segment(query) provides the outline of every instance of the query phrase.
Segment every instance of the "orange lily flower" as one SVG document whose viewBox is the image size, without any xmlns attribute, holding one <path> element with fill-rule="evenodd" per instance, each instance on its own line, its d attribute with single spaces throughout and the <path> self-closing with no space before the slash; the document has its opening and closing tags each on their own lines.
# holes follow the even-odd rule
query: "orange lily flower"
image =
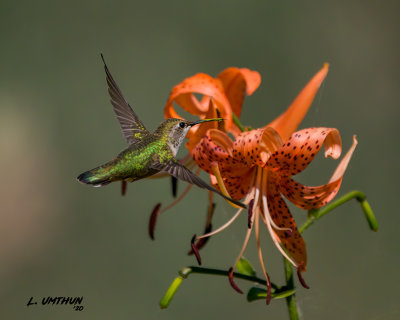
<svg viewBox="0 0 400 320">
<path fill-rule="evenodd" d="M 248 231 L 241 251 L 230 271 L 230 281 L 235 290 L 241 292 L 233 281 L 233 271 L 244 251 L 254 225 L 260 262 L 268 285 L 267 304 L 271 296 L 271 288 L 269 278 L 265 268 L 260 247 L 259 230 L 260 218 L 266 226 L 276 247 L 293 266 L 297 268 L 300 282 L 307 287 L 300 273 L 305 271 L 307 262 L 305 243 L 297 229 L 296 224 L 282 196 L 283 195 L 298 207 L 308 210 L 326 205 L 337 194 L 344 174 L 357 144 L 354 136 L 352 145 L 327 184 L 315 187 L 306 187 L 291 178 L 305 169 L 319 151 L 323 143 L 325 147 L 325 157 L 339 158 L 341 151 L 341 139 L 337 129 L 329 128 L 312 128 L 295 131 L 307 112 L 320 86 L 328 72 L 328 64 L 324 64 L 303 89 L 284 113 L 263 128 L 241 132 L 231 119 L 240 116 L 245 90 L 248 96 L 255 91 L 261 82 L 261 78 L 257 72 L 246 69 L 228 68 L 215 79 L 205 74 L 198 74 L 185 80 L 173 88 L 165 108 L 165 117 L 179 117 L 173 106 L 174 101 L 188 112 L 203 118 L 222 117 L 228 119 L 222 128 L 215 123 L 210 123 L 190 132 L 187 147 L 197 165 L 210 174 L 211 182 L 226 195 L 236 199 L 244 198 L 243 203 L 249 204 Z M 192 239 L 192 249 L 199 261 L 198 250 L 207 238 L 223 230 L 233 223 L 244 210 L 240 208 L 237 212 L 226 224 L 214 231 L 210 232 L 210 219 L 207 219 L 206 234 Z M 204 95 L 200 102 L 194 94 Z M 234 141 L 226 134 L 228 131 L 235 137 Z"/>
<path fill-rule="evenodd" d="M 258 72 L 243 68 L 230 67 L 224 70 L 215 78 L 203 73 L 199 73 L 186 79 L 172 89 L 171 93 L 165 107 L 165 118 L 181 118 L 174 108 L 174 102 L 181 106 L 185 111 L 198 116 L 202 119 L 216 117 L 221 117 L 227 120 L 219 127 L 217 123 L 208 123 L 198 127 L 193 127 L 189 132 L 187 136 L 189 140 L 186 146 L 190 152 L 201 139 L 208 129 L 217 128 L 225 132 L 231 132 L 234 136 L 241 132 L 232 121 L 233 113 L 238 117 L 240 116 L 245 92 L 249 96 L 258 88 L 261 82 L 261 77 Z M 204 95 L 200 101 L 195 94 Z"/>
<path fill-rule="evenodd" d="M 225 79 L 221 87 L 217 80 L 203 74 L 199 74 L 187 79 L 173 89 L 166 106 L 166 116 L 177 116 L 171 102 L 176 101 L 187 111 L 202 117 L 213 117 L 217 108 L 221 116 L 228 119 L 226 126 L 220 130 L 215 127 L 203 127 L 201 132 L 193 132 L 187 145 L 195 162 L 204 170 L 210 174 L 211 182 L 227 195 L 235 199 L 245 198 L 243 202 L 250 205 L 249 216 L 249 229 L 242 249 L 234 265 L 239 261 L 247 244 L 254 223 L 261 265 L 268 283 L 269 279 L 263 263 L 259 239 L 259 217 L 265 223 L 277 248 L 298 270 L 299 279 L 306 286 L 299 271 L 305 271 L 307 261 L 305 244 L 283 199 L 281 194 L 296 205 L 304 209 L 318 208 L 327 204 L 338 192 L 343 176 L 357 143 L 355 139 L 352 146 L 327 184 L 316 187 L 306 187 L 290 178 L 305 169 L 324 143 L 326 150 L 325 157 L 338 158 L 341 152 L 341 142 L 339 133 L 336 129 L 324 128 L 312 128 L 294 132 L 305 115 L 328 71 L 328 63 L 317 72 L 284 113 L 263 128 L 241 133 L 231 123 L 232 110 L 236 116 L 240 115 L 244 89 L 250 94 L 258 87 L 260 80 L 250 82 L 251 76 L 242 76 L 239 85 L 232 80 L 237 78 L 238 70 L 235 76 L 230 73 L 221 73 L 216 79 Z M 208 237 L 217 233 L 229 226 L 241 213 L 243 209 L 239 209 L 232 219 L 219 229 L 196 238 L 201 241 Z M 192 93 L 199 93 L 204 95 L 200 103 Z M 236 139 L 232 141 L 226 132 L 232 132 Z M 192 244 L 192 249 L 196 253 L 196 246 Z M 235 104 L 232 97 L 238 97 Z M 222 89 L 227 90 L 224 96 Z M 237 289 L 230 278 L 232 285 Z"/>
<path fill-rule="evenodd" d="M 341 151 L 341 139 L 337 129 L 329 128 L 309 128 L 294 132 L 284 144 L 276 130 L 270 127 L 266 127 L 238 134 L 234 143 L 228 135 L 214 129 L 208 131 L 207 135 L 196 147 L 192 153 L 194 159 L 201 168 L 215 177 L 221 191 L 235 199 L 245 198 L 243 202 L 250 205 L 249 216 L 249 228 L 241 251 L 232 269 L 230 275 L 244 252 L 254 224 L 260 262 L 268 284 L 268 303 L 270 298 L 270 281 L 263 262 L 259 237 L 259 223 L 260 217 L 266 226 L 275 245 L 282 254 L 298 271 L 299 278 L 302 284 L 307 287 L 299 272 L 305 271 L 307 261 L 305 243 L 297 229 L 296 224 L 283 198 L 282 194 L 298 207 L 308 210 L 326 205 L 337 194 L 345 171 L 357 144 L 354 136 L 353 144 L 338 166 L 328 183 L 324 185 L 313 187 L 307 187 L 292 179 L 293 176 L 303 171 L 313 159 L 324 144 L 325 148 L 325 157 L 339 158 Z M 234 222 L 244 209 L 240 209 L 226 224 L 214 231 L 195 238 L 199 240 L 218 233 Z M 239 289 L 234 285 L 235 290 Z"/>
</svg>

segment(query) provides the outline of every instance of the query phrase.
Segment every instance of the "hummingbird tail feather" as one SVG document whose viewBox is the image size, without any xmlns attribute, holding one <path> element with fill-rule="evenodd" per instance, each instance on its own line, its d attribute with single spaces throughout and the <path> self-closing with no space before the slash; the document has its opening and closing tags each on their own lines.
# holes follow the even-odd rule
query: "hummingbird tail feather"
<svg viewBox="0 0 400 320">
<path fill-rule="evenodd" d="M 82 183 L 93 185 L 95 187 L 100 187 L 108 184 L 111 183 L 107 176 L 102 175 L 104 176 L 98 175 L 96 173 L 96 169 L 95 169 L 84 172 L 77 177 L 77 180 Z"/>
</svg>

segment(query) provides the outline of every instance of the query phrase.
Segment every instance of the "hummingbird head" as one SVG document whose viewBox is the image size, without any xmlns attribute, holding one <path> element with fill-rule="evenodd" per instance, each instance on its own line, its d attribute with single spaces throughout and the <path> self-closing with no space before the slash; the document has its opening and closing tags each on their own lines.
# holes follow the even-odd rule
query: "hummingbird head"
<svg viewBox="0 0 400 320">
<path fill-rule="evenodd" d="M 175 156 L 180 146 L 187 134 L 191 127 L 205 122 L 216 121 L 221 121 L 225 119 L 220 118 L 199 120 L 197 121 L 190 121 L 182 119 L 173 118 L 169 118 L 159 125 L 155 132 L 156 135 L 164 136 L 167 140 L 169 145 Z"/>
</svg>

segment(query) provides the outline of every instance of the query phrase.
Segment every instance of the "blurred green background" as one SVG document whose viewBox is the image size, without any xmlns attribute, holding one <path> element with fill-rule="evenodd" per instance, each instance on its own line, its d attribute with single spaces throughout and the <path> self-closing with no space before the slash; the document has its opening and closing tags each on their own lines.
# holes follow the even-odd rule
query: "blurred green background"
<svg viewBox="0 0 400 320">
<path fill-rule="evenodd" d="M 371 233 L 356 201 L 344 205 L 305 232 L 309 261 L 306 279 L 312 290 L 297 289 L 297 298 L 304 319 L 399 319 L 400 311 L 397 296 L 400 265 L 399 248 L 398 177 L 399 65 L 399 1 L 141 1 L 4 1 L 0 2 L 0 144 L 1 148 L 0 219 L 0 319 L 196 319 L 245 318 L 286 319 L 287 312 L 284 300 L 274 301 L 267 307 L 263 301 L 247 303 L 245 298 L 232 290 L 225 278 L 194 275 L 184 282 L 168 310 L 160 310 L 158 303 L 180 268 L 196 262 L 186 255 L 192 235 L 203 231 L 207 193 L 196 188 L 176 207 L 160 217 L 156 230 L 156 241 L 150 241 L 147 232 L 148 215 L 159 200 L 165 205 L 172 200 L 169 179 L 142 181 L 128 185 L 128 196 L 120 197 L 120 183 L 97 189 L 76 183 L 76 175 L 110 159 L 126 146 L 109 102 L 100 52 L 104 53 L 110 69 L 128 100 L 149 129 L 154 129 L 163 118 L 163 108 L 171 88 L 186 77 L 203 71 L 214 76 L 228 66 L 247 67 L 261 72 L 262 84 L 255 94 L 245 100 L 242 122 L 256 127 L 266 124 L 283 111 L 315 72 L 326 62 L 330 62 L 330 72 L 301 127 L 326 126 L 339 128 L 346 151 L 354 134 L 358 134 L 359 144 L 344 179 L 339 195 L 358 188 L 366 193 L 380 225 L 379 233 Z M 246 218 L 244 214 L 232 227 L 212 239 L 201 255 L 206 266 L 229 269 L 238 254 L 246 231 Z M 322 153 L 298 180 L 307 184 L 326 184 L 338 161 L 324 159 Z M 274 282 L 283 284 L 283 261 L 264 229 L 262 237 L 265 262 Z M 49 296 L 83 296 L 85 309 L 79 312 L 63 306 L 25 306 L 32 295 L 37 300 Z M 214 226 L 220 226 L 235 210 L 218 198 Z M 253 237 L 245 254 L 260 273 Z M 305 213 L 293 208 L 292 213 L 300 225 Z M 247 290 L 252 284 L 238 280 L 239 286 Z"/>
</svg>

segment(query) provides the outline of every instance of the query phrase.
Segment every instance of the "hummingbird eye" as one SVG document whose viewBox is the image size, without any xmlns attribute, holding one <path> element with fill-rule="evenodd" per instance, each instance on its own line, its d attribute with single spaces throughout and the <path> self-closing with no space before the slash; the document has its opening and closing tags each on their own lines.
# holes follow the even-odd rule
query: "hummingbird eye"
<svg viewBox="0 0 400 320">
<path fill-rule="evenodd" d="M 179 124 L 180 128 L 185 128 L 186 124 L 184 122 L 180 122 Z"/>
</svg>

